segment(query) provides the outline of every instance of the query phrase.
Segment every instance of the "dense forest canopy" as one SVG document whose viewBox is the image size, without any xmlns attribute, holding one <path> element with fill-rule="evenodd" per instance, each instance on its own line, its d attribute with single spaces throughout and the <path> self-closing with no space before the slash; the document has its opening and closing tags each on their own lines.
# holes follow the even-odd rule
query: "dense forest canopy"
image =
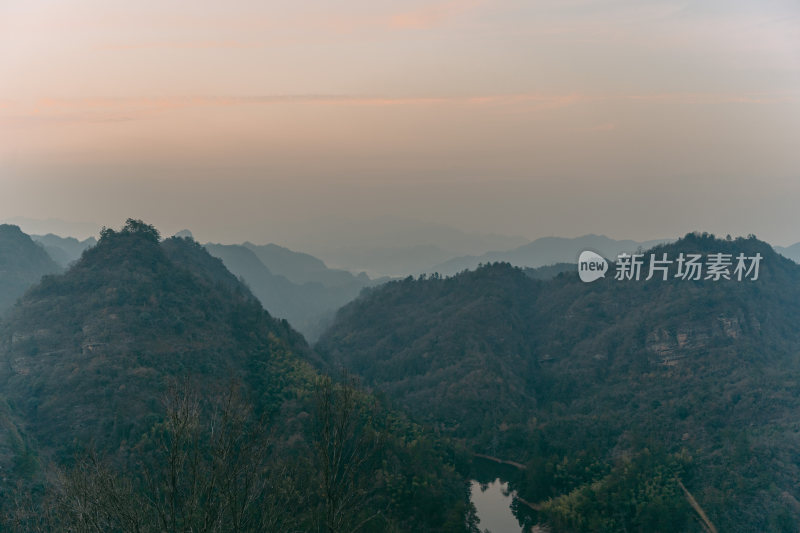
<svg viewBox="0 0 800 533">
<path fill-rule="evenodd" d="M 615 280 L 613 274 L 592 283 L 581 283 L 574 269 L 542 282 L 507 264 L 491 264 L 450 277 L 409 278 L 377 287 L 340 311 L 334 324 L 315 347 L 331 363 L 348 369 L 442 433 L 458 439 L 477 452 L 525 463 L 527 467 L 517 485 L 524 499 L 539 503 L 550 523 L 566 530 L 670 531 L 703 528 L 680 485 L 686 487 L 720 531 L 795 531 L 800 523 L 798 447 L 800 396 L 800 267 L 753 237 L 721 240 L 709 234 L 689 234 L 675 243 L 658 246 L 644 253 L 646 273 L 650 255 L 676 257 L 681 253 L 763 256 L 757 281 L 660 279 Z"/>
<path fill-rule="evenodd" d="M 455 469 L 463 460 L 454 447 L 377 401 L 350 378 L 331 380 L 313 368 L 320 361 L 286 321 L 273 319 L 243 284 L 191 238 L 162 239 L 153 225 L 129 219 L 121 230 L 104 229 L 97 245 L 91 248 L 64 274 L 49 276 L 27 293 L 0 326 L 0 390 L 2 397 L 0 464 L 6 473 L 0 485 L 6 529 L 28 531 L 172 531 L 469 531 L 471 514 L 465 480 Z"/>
</svg>

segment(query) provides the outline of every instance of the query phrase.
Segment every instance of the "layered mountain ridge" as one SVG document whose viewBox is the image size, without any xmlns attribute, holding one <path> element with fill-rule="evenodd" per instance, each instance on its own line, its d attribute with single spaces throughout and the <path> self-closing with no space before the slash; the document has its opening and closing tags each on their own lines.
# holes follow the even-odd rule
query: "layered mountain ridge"
<svg viewBox="0 0 800 533">
<path fill-rule="evenodd" d="M 30 237 L 22 232 L 18 226 L 3 223 L 0 227 L 0 314 L 9 309 L 15 302 L 29 287 L 40 280 L 42 276 L 58 272 L 61 268 L 52 259 L 41 246 L 37 245 Z"/>
</svg>

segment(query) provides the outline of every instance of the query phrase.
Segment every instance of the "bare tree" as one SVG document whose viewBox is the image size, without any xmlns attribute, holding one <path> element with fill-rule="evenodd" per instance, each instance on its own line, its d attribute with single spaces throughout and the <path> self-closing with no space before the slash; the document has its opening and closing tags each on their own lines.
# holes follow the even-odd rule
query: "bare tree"
<svg viewBox="0 0 800 533">
<path fill-rule="evenodd" d="M 267 424 L 255 415 L 236 385 L 211 398 L 202 398 L 187 381 L 169 386 L 165 399 L 165 417 L 135 449 L 127 470 L 120 467 L 120 460 L 101 459 L 91 451 L 77 458 L 73 467 L 56 475 L 45 496 L 35 507 L 30 501 L 17 503 L 15 514 L 7 522 L 18 531 L 46 532 L 63 531 L 78 533 L 149 533 L 153 532 L 180 533 L 274 532 L 289 533 L 299 530 L 299 520 L 294 511 L 302 500 L 290 468 L 271 457 L 272 440 Z"/>
<path fill-rule="evenodd" d="M 336 384 L 329 376 L 318 378 L 315 389 L 314 443 L 315 459 L 321 503 L 321 511 L 318 520 L 318 528 L 326 533 L 357 532 L 371 521 L 377 518 L 378 514 L 364 514 L 363 510 L 367 507 L 374 481 L 373 461 L 382 445 L 383 435 L 374 428 L 372 417 L 375 406 L 368 402 L 366 395 L 358 393 L 356 381 L 346 378 L 342 384 Z"/>
<path fill-rule="evenodd" d="M 188 532 L 292 531 L 294 520 L 288 502 L 299 497 L 287 466 L 271 461 L 272 438 L 265 420 L 256 418 L 249 404 L 243 400 L 239 387 L 233 385 L 210 405 L 204 405 L 193 388 L 185 386 L 172 388 L 167 397 L 167 415 L 163 426 L 156 434 L 156 454 L 144 456 L 154 459 L 154 463 L 143 468 L 150 505 L 157 515 L 161 530 L 171 533 Z"/>
<path fill-rule="evenodd" d="M 56 470 L 50 473 L 56 478 L 49 484 L 49 490 L 41 499 L 35 500 L 29 492 L 18 491 L 19 496 L 11 516 L 7 520 L 5 526 L 15 532 L 41 533 L 59 531 L 67 531 L 77 533 L 124 532 L 139 533 L 150 531 L 146 523 L 146 517 L 141 511 L 141 501 L 128 480 L 117 475 L 93 453 L 86 453 L 76 458 L 75 465 L 67 471 Z"/>
</svg>

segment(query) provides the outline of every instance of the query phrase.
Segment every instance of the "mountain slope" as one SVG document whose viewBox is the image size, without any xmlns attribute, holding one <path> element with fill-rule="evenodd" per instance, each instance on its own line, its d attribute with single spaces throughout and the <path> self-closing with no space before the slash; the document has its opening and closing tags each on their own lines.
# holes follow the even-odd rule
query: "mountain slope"
<svg viewBox="0 0 800 533">
<path fill-rule="evenodd" d="M 493 234 L 482 234 L 466 232 L 450 226 L 394 216 L 377 216 L 363 219 L 351 219 L 336 217 L 327 217 L 316 220 L 304 231 L 292 230 L 293 235 L 283 241 L 292 243 L 292 248 L 305 250 L 324 260 L 326 264 L 356 272 L 365 272 L 371 277 L 401 277 L 415 272 L 428 271 L 430 267 L 453 257 L 468 254 L 480 254 L 487 251 L 511 249 L 527 242 L 523 237 Z"/>
<path fill-rule="evenodd" d="M 531 340 L 524 324 L 526 310 L 519 307 L 522 299 L 513 295 L 535 298 L 540 288 L 521 271 L 505 264 L 451 278 L 416 281 L 409 278 L 377 288 L 340 310 L 331 329 L 324 334 L 317 347 L 334 365 L 340 364 L 378 387 L 414 413 L 426 415 L 427 419 L 455 430 L 458 435 L 473 434 L 504 420 L 507 415 L 534 401 L 525 378 L 534 359 L 530 348 Z"/>
<path fill-rule="evenodd" d="M 264 255 L 266 249 L 270 253 L 274 252 L 273 248 L 235 245 L 206 244 L 205 248 L 212 255 L 221 259 L 229 270 L 244 280 L 266 309 L 275 316 L 287 319 L 298 330 L 311 339 L 316 339 L 332 317 L 336 309 L 357 296 L 360 291 L 370 280 L 355 277 L 348 283 L 326 285 L 321 282 L 294 283 L 285 277 L 274 273 L 260 260 L 253 249 Z M 304 274 L 298 274 L 299 277 L 309 277 L 309 270 Z M 290 268 L 284 260 L 283 267 Z"/>
<path fill-rule="evenodd" d="M 285 277 L 295 284 L 314 283 L 320 283 L 328 287 L 337 287 L 354 284 L 363 286 L 369 283 L 369 278 L 364 274 L 356 276 L 345 270 L 330 269 L 319 259 L 311 255 L 294 251 L 274 244 L 260 245 L 245 242 L 242 246 L 250 249 L 267 268 L 274 274 Z"/>
<path fill-rule="evenodd" d="M 62 237 L 52 234 L 44 235 L 32 235 L 31 238 L 36 242 L 42 245 L 49 255 L 62 267 L 66 267 L 74 261 L 78 260 L 85 249 L 95 245 L 97 241 L 94 237 L 90 237 L 82 241 L 77 240 L 73 237 Z"/>
<path fill-rule="evenodd" d="M 571 271 L 547 281 L 533 280 L 509 265 L 496 264 L 446 279 L 438 278 L 395 282 L 371 291 L 343 309 L 316 347 L 326 358 L 362 374 L 366 381 L 436 427 L 464 439 L 478 452 L 526 462 L 528 467 L 517 486 L 528 501 L 540 501 L 550 524 L 566 530 L 697 530 L 701 528 L 676 481 L 681 478 L 720 531 L 794 531 L 800 523 L 799 478 L 800 379 L 800 267 L 773 252 L 768 244 L 753 239 L 721 240 L 692 233 L 675 243 L 654 248 L 651 253 L 675 258 L 681 253 L 761 254 L 763 260 L 757 281 L 614 280 L 612 275 L 586 285 Z M 630 499 L 640 499 L 644 506 L 629 506 Z"/>
<path fill-rule="evenodd" d="M 121 231 L 103 230 L 100 241 L 63 275 L 49 276 L 27 293 L 0 326 L 0 433 L 0 447 L 0 496 L 6 517 L 9 505 L 22 498 L 18 488 L 30 483 L 55 484 L 55 492 L 63 495 L 64 485 L 86 473 L 69 469 L 81 451 L 87 448 L 106 458 L 104 476 L 119 476 L 116 483 L 148 503 L 164 489 L 150 486 L 145 463 L 168 469 L 173 464 L 159 460 L 159 435 L 175 424 L 168 414 L 170 383 L 187 382 L 208 403 L 236 384 L 260 424 L 256 435 L 265 461 L 269 461 L 277 477 L 264 480 L 240 473 L 248 483 L 275 483 L 296 502 L 280 511 L 298 520 L 300 530 L 315 530 L 331 496 L 323 491 L 319 465 L 329 442 L 337 450 L 354 442 L 373 455 L 369 463 L 338 457 L 336 465 L 360 482 L 339 481 L 336 490 L 352 486 L 351 500 L 363 504 L 348 511 L 358 521 L 370 519 L 363 530 L 466 531 L 467 489 L 446 455 L 452 448 L 431 437 L 399 413 L 389 411 L 362 392 L 347 412 L 333 403 L 334 416 L 348 416 L 343 443 L 326 439 L 318 427 L 324 412 L 315 406 L 323 378 L 308 364 L 315 359 L 302 337 L 284 321 L 272 318 L 249 291 L 222 264 L 191 239 L 173 238 L 161 242 L 156 229 L 131 219 Z M 218 467 L 224 469 L 248 443 L 246 430 L 239 428 Z M 213 423 L 216 410 L 198 410 L 200 424 L 210 424 L 212 445 L 218 433 Z M 264 531 L 260 527 L 236 527 L 214 531 Z M 93 505 L 92 495 L 83 491 L 81 505 Z M 68 472 L 56 475 L 49 470 L 49 463 Z M 34 516 L 50 511 L 45 500 Z M 369 448 L 359 432 L 377 441 Z M 64 526 L 59 522 L 48 531 L 62 531 Z"/>
<path fill-rule="evenodd" d="M 51 259 L 42 247 L 37 245 L 30 237 L 22 232 L 18 226 L 0 224 L 0 313 L 9 309 L 22 294 L 32 285 L 40 280 L 43 275 L 52 274 L 60 270 L 59 266 Z"/>
<path fill-rule="evenodd" d="M 255 300 L 223 266 L 188 241 L 170 240 L 161 245 L 150 234 L 127 230 L 108 234 L 63 276 L 46 278 L 39 286 L 34 287 L 2 326 L 0 389 L 27 422 L 30 431 L 43 446 L 57 448 L 73 438 L 82 441 L 92 438 L 101 448 L 110 448 L 122 441 L 135 441 L 155 409 L 167 377 L 188 374 L 206 382 L 224 376 L 241 379 L 256 360 L 266 361 L 275 350 L 304 351 L 304 342 L 285 325 L 269 317 Z M 206 264 L 195 262 L 187 268 L 191 256 L 207 257 Z"/>
<path fill-rule="evenodd" d="M 800 262 L 800 243 L 796 243 L 787 247 L 775 246 L 775 250 L 780 254 L 796 262 Z"/>
</svg>

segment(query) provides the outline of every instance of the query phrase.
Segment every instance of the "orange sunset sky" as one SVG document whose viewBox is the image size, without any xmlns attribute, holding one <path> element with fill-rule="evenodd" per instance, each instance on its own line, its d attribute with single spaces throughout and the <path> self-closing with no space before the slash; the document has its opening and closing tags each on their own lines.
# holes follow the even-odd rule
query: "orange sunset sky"
<svg viewBox="0 0 800 533">
<path fill-rule="evenodd" d="M 386 214 L 449 225 L 469 231 L 535 237 L 595 233 L 634 239 L 673 237 L 695 229 L 734 234 L 754 233 L 778 245 L 800 241 L 797 213 L 800 202 L 800 4 L 795 1 L 665 1 L 519 0 L 222 2 L 71 0 L 0 0 L 0 219 L 22 216 L 118 225 L 129 215 L 143 218 L 169 233 L 189 226 L 202 240 L 293 243 L 294 230 L 333 216 L 359 220 Z"/>
</svg>

